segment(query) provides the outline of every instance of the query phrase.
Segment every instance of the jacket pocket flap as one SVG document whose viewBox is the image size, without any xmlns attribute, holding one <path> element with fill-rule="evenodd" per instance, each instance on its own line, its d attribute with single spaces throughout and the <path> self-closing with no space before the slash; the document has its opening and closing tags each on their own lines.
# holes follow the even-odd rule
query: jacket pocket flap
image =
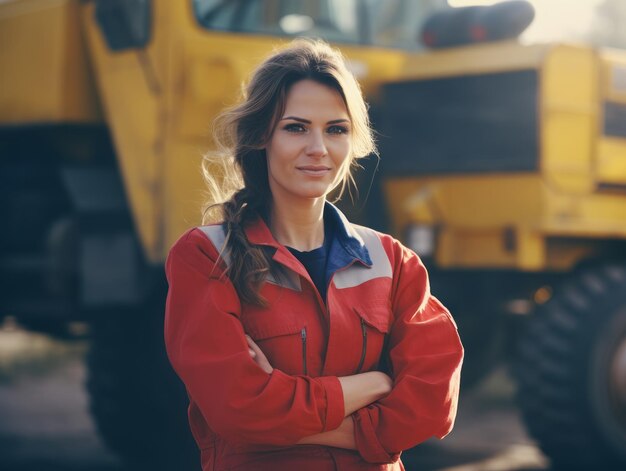
<svg viewBox="0 0 626 471">
<path fill-rule="evenodd" d="M 247 333 L 255 340 L 261 340 L 286 335 L 300 334 L 304 326 L 288 322 L 275 323 L 267 322 L 249 322 L 247 326 Z"/>
<path fill-rule="evenodd" d="M 390 307 L 384 304 L 375 304 L 364 307 L 363 305 L 354 308 L 355 312 L 361 317 L 366 324 L 374 328 L 382 333 L 388 333 L 390 324 L 391 314 Z"/>
</svg>

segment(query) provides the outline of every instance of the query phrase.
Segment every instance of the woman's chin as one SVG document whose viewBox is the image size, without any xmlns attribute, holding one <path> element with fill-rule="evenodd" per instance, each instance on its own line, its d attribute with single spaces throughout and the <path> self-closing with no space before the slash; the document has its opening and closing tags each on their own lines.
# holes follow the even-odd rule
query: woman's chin
<svg viewBox="0 0 626 471">
<path fill-rule="evenodd" d="M 270 186 L 274 199 L 284 199 L 287 201 L 293 202 L 299 200 L 305 201 L 310 200 L 323 199 L 334 189 L 336 185 L 329 184 L 328 182 L 308 182 L 294 179 L 287 185 L 272 185 Z"/>
<path fill-rule="evenodd" d="M 301 187 L 296 189 L 295 191 L 291 192 L 291 196 L 295 198 L 308 199 L 313 199 L 324 198 L 331 191 L 331 187 L 326 185 L 322 186 L 308 186 L 302 185 Z"/>
</svg>

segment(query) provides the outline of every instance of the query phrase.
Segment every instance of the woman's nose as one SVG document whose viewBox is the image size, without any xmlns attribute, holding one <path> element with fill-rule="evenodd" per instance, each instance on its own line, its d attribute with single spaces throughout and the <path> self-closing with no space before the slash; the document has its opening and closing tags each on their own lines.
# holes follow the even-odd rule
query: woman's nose
<svg viewBox="0 0 626 471">
<path fill-rule="evenodd" d="M 319 132 L 310 132 L 310 139 L 307 145 L 306 151 L 307 155 L 314 157 L 322 157 L 326 155 L 327 151 L 326 144 L 324 138 L 323 133 Z"/>
</svg>

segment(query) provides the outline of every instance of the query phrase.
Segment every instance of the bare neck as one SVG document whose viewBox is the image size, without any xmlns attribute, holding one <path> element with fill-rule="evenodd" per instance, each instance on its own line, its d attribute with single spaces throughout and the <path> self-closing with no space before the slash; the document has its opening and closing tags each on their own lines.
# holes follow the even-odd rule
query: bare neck
<svg viewBox="0 0 626 471">
<path fill-rule="evenodd" d="M 273 201 L 270 213 L 270 229 L 276 240 L 283 245 L 288 246 L 300 251 L 309 251 L 321 246 L 324 241 L 324 224 L 323 217 L 325 198 L 320 198 L 304 200 L 293 200 L 286 204 L 278 200 Z"/>
</svg>

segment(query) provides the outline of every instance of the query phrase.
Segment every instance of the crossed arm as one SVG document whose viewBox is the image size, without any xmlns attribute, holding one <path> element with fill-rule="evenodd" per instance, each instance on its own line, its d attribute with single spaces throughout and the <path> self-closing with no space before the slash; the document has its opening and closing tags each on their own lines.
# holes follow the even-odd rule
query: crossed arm
<svg viewBox="0 0 626 471">
<path fill-rule="evenodd" d="M 216 266 L 215 249 L 202 233 L 194 229 L 185 235 L 171 250 L 166 263 L 166 272 L 170 286 L 166 307 L 165 338 L 168 356 L 175 370 L 184 382 L 202 416 L 194 420 L 208 422 L 215 433 L 232 442 L 286 446 L 292 445 L 295 431 L 302 442 L 356 449 L 366 462 L 389 463 L 396 459 L 399 452 L 434 436 L 442 438 L 452 429 L 456 413 L 463 349 L 452 317 L 436 298 L 430 295 L 426 271 L 416 255 L 399 245 L 390 248 L 394 262 L 391 301 L 395 321 L 389 332 L 389 357 L 394 373 L 394 381 L 382 373 L 372 372 L 346 377 L 326 376 L 318 378 L 291 376 L 272 368 L 260 351 L 252 349 L 253 362 L 245 355 L 242 325 L 238 315 L 241 308 L 237 293 L 226 277 L 218 277 L 213 273 Z M 218 385 L 211 381 L 212 376 L 222 378 Z M 253 414 L 261 406 L 263 414 Z"/>
<path fill-rule="evenodd" d="M 393 382 L 390 377 L 381 372 L 375 371 L 338 378 L 343 390 L 344 407 L 346 416 L 339 427 L 334 430 L 305 437 L 297 443 L 302 444 L 317 444 L 349 449 L 356 449 L 353 421 L 350 415 L 354 412 L 384 397 L 392 390 Z M 272 374 L 273 368 L 262 351 L 250 337 L 246 335 L 250 355 L 254 360 L 266 373 Z"/>
</svg>

